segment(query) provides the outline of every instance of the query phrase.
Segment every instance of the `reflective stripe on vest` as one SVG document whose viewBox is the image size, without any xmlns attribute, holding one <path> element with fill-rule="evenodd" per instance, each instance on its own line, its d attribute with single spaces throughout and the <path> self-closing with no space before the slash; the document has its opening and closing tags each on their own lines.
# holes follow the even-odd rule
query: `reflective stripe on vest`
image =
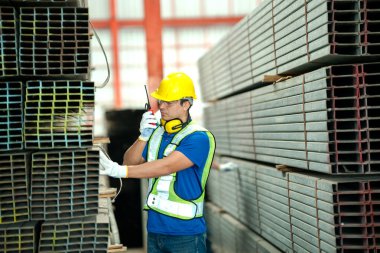
<svg viewBox="0 0 380 253">
<path fill-rule="evenodd" d="M 149 179 L 149 191 L 144 209 L 152 209 L 163 214 L 182 219 L 190 219 L 203 216 L 203 206 L 205 182 L 206 182 L 209 172 L 214 152 L 215 146 L 214 136 L 204 128 L 191 123 L 174 136 L 171 142 L 164 150 L 164 156 L 170 155 L 177 147 L 183 138 L 197 131 L 202 131 L 207 133 L 210 141 L 210 150 L 202 175 L 202 193 L 196 200 L 188 201 L 180 198 L 174 191 L 174 183 L 176 179 L 176 173 L 160 177 L 157 179 Z M 147 162 L 157 160 L 158 154 L 162 139 L 162 136 L 164 132 L 163 128 L 159 128 L 154 131 L 148 143 L 148 147 Z"/>
</svg>

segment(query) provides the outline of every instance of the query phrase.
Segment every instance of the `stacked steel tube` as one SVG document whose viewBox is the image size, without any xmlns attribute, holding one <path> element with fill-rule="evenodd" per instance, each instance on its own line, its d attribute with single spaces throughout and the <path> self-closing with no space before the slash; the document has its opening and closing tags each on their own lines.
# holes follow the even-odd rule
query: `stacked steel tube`
<svg viewBox="0 0 380 253">
<path fill-rule="evenodd" d="M 92 150 L 75 150 L 71 151 L 51 152 L 53 151 L 44 152 L 37 152 L 32 155 L 31 194 L 31 220 L 56 220 L 95 215 L 98 213 L 99 176 L 98 167 L 98 151 Z"/>
<path fill-rule="evenodd" d="M 225 161 L 232 161 L 240 165 L 237 172 L 224 173 L 213 171 L 208 182 L 208 199 L 240 222 L 234 229 L 242 224 L 284 252 L 378 252 L 378 187 L 380 171 L 380 64 L 379 60 L 380 2 L 367 0 L 337 0 L 305 1 L 267 0 L 241 21 L 213 48 L 199 60 L 200 79 L 203 98 L 210 104 L 205 109 L 205 125 L 216 137 L 216 154 Z M 220 248 L 227 239 L 219 239 L 224 234 L 231 233 L 231 224 L 217 227 L 212 220 L 210 235 L 219 233 L 219 237 L 214 236 L 217 252 L 224 252 Z M 279 75 L 283 80 L 273 83 L 265 83 L 264 75 Z M 219 224 L 225 224 L 229 218 L 220 216 Z M 285 168 L 285 172 L 277 171 L 274 167 Z"/>
<path fill-rule="evenodd" d="M 84 8 L 57 8 L 51 7 L 49 8 L 21 8 L 20 13 L 20 51 L 19 55 L 20 63 L 20 74 L 26 76 L 53 76 L 89 74 L 89 51 L 90 41 L 89 43 L 88 9 Z"/>
<path fill-rule="evenodd" d="M 1 2 L 0 15 L 1 19 L 0 32 L 0 151 L 0 232 L 1 252 L 59 252 L 103 252 L 107 250 L 109 226 L 108 221 L 99 215 L 99 151 L 93 147 L 94 83 L 89 80 L 89 67 L 90 39 L 88 9 L 82 7 L 79 1 L 68 0 L 36 1 L 17 0 Z"/>
<path fill-rule="evenodd" d="M 91 82 L 72 80 L 67 81 L 27 81 L 26 86 L 25 115 L 24 129 L 25 143 L 27 149 L 31 149 L 38 148 L 42 149 L 61 148 L 84 148 L 92 146 L 92 138 L 94 102 L 94 84 Z"/>
<path fill-rule="evenodd" d="M 225 253 L 236 252 L 246 252 L 269 253 L 278 253 L 282 252 L 270 244 L 260 236 L 252 231 L 226 212 L 224 214 L 222 209 L 208 202 L 205 215 L 208 222 L 209 231 L 211 231 L 208 237 L 211 242 L 209 246 L 212 250 L 212 252 L 221 252 Z"/>
<path fill-rule="evenodd" d="M 108 239 L 109 230 L 108 217 L 100 216 L 96 217 L 87 217 L 80 219 L 73 219 L 68 221 L 46 222 L 42 224 L 40 241 L 39 246 L 39 252 L 107 252 Z"/>
<path fill-rule="evenodd" d="M 380 63 L 366 63 L 362 64 L 337 65 L 324 68 L 284 81 L 277 85 L 271 85 L 233 96 L 215 103 L 213 107 L 206 108 L 206 123 L 221 144 L 216 150 L 220 154 L 266 162 L 273 162 L 277 164 L 284 164 L 299 168 L 333 174 L 375 174 L 380 173 L 379 127 L 380 113 L 379 90 Z M 229 150 L 224 147 L 224 142 L 230 146 Z M 215 113 L 218 108 L 225 108 Z"/>
<path fill-rule="evenodd" d="M 16 16 L 15 9 L 10 7 L 0 7 L 0 38 L 1 36 L 0 45 L 1 54 L 0 57 L 0 77 L 11 76 L 15 76 L 19 74 L 18 65 L 17 55 L 16 32 Z"/>
<path fill-rule="evenodd" d="M 341 1 L 332 0 L 316 1 L 300 1 L 266 0 L 250 14 L 236 25 L 231 33 L 226 36 L 199 61 L 200 75 L 203 96 L 206 100 L 210 101 L 227 96 L 232 93 L 251 88 L 261 82 L 264 76 L 269 74 L 294 75 L 307 72 L 329 64 L 336 64 L 348 62 L 376 61 L 380 55 L 379 26 L 380 3 L 376 1 L 358 0 L 353 1 L 349 0 Z"/>
<path fill-rule="evenodd" d="M 28 178 L 27 169 L 28 157 L 26 153 L 14 153 L 10 154 L 0 154 L 0 224 L 6 224 L 25 221 L 28 221 L 30 217 L 28 195 Z"/>
<path fill-rule="evenodd" d="M 16 223 L 4 225 L 0 226 L 0 238 L 2 238 L 0 245 L 0 252 L 34 252 L 37 247 L 36 243 L 37 239 L 37 222 L 23 222 L 21 223 Z"/>
<path fill-rule="evenodd" d="M 212 202 L 216 205 L 224 208 L 218 212 L 226 211 L 242 224 L 264 238 L 284 252 L 375 252 L 379 249 L 377 242 L 379 226 L 379 184 L 380 176 L 363 177 L 359 176 L 346 177 L 298 172 L 282 172 L 273 167 L 236 159 L 231 160 L 240 166 L 238 170 L 227 175 L 217 171 L 212 171 L 209 181 L 215 183 L 209 184 Z M 219 238 L 225 229 L 220 222 L 215 222 L 215 216 L 208 215 L 208 219 L 212 241 L 224 242 Z M 219 183 L 226 182 L 226 177 L 245 179 L 239 183 L 231 179 L 229 187 L 221 187 Z M 234 225 L 235 229 L 241 225 Z M 240 212 L 233 210 L 237 208 Z"/>
<path fill-rule="evenodd" d="M 23 96 L 22 83 L 10 81 L 11 82 L 0 82 L 0 151 L 19 150 L 23 149 L 23 113 L 22 106 Z"/>
</svg>

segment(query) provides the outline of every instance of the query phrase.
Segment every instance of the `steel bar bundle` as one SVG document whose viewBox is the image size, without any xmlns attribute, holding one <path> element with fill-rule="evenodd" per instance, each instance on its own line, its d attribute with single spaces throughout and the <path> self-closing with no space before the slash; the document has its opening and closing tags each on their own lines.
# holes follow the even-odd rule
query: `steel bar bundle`
<svg viewBox="0 0 380 253">
<path fill-rule="evenodd" d="M 25 6 L 29 4 L 35 4 L 33 5 L 40 4 L 48 4 L 48 6 L 59 6 L 57 5 L 67 6 L 68 4 L 75 3 L 79 3 L 80 0 L 12 0 L 12 2 L 20 4 L 22 4 L 22 6 Z"/>
<path fill-rule="evenodd" d="M 31 220 L 49 220 L 68 219 L 93 215 L 98 213 L 99 175 L 99 150 L 74 150 L 72 151 L 59 151 L 37 152 L 32 154 L 31 179 L 31 199 L 30 203 L 31 209 Z"/>
<path fill-rule="evenodd" d="M 379 228 L 378 219 L 379 212 L 378 208 L 379 204 L 379 183 L 380 177 L 376 176 L 368 177 L 355 177 L 347 178 L 328 176 L 319 177 L 314 175 L 305 175 L 294 173 L 289 173 L 288 177 L 289 185 L 289 193 L 292 221 L 292 225 L 294 244 L 298 247 L 306 248 L 308 252 L 331 252 L 337 249 L 341 252 L 374 252 L 378 247 L 377 241 Z"/>
<path fill-rule="evenodd" d="M 57 8 L 51 7 L 49 8 L 20 8 L 20 50 L 19 54 L 21 75 L 28 76 L 51 76 L 74 75 L 85 75 L 89 73 L 89 53 L 90 49 L 89 22 L 88 8 Z"/>
<path fill-rule="evenodd" d="M 18 64 L 17 51 L 16 28 L 16 18 L 15 9 L 11 7 L 0 7 L 0 68 L 0 77 L 15 76 L 19 74 L 18 69 L 19 65 Z"/>
<path fill-rule="evenodd" d="M 227 120 L 226 113 L 227 105 L 225 101 L 222 101 L 217 103 L 210 107 L 206 107 L 204 111 L 205 125 L 211 130 L 213 134 L 216 138 L 219 144 L 216 146 L 216 152 L 222 154 L 230 154 L 231 150 L 228 136 L 229 132 L 227 126 L 228 122 Z"/>
<path fill-rule="evenodd" d="M 12 223 L 24 221 L 28 221 L 29 219 L 28 183 L 28 171 L 27 167 L 28 163 L 28 157 L 26 153 L 14 153 L 12 154 L 0 154 L 0 224 Z"/>
<path fill-rule="evenodd" d="M 282 251 L 289 253 L 292 249 L 290 217 L 290 212 L 288 204 L 288 195 L 286 187 L 287 183 L 286 177 L 281 172 L 257 164 L 234 159 L 230 158 L 229 161 L 232 161 L 239 165 L 238 173 L 234 172 L 224 173 L 217 171 L 212 171 L 209 182 L 216 181 L 221 182 L 225 178 L 235 178 L 228 188 L 213 184 L 208 184 L 208 197 L 212 202 L 221 207 L 232 216 L 237 219 L 248 228 L 263 237 Z M 229 196 L 218 202 L 214 202 L 213 195 L 216 191 L 219 196 Z M 233 209 L 229 208 L 232 204 L 236 206 L 237 212 Z"/>
<path fill-rule="evenodd" d="M 42 223 L 41 233 L 39 243 L 39 252 L 77 252 L 107 252 L 108 244 L 109 228 L 108 217 L 104 215 L 96 215 L 98 216 L 87 217 L 80 219 L 75 219 L 64 221 L 63 220 L 57 221 L 50 221 Z"/>
<path fill-rule="evenodd" d="M 236 183 L 233 190 L 213 185 L 207 185 L 214 188 L 206 194 L 212 195 L 219 191 L 218 195 L 225 195 L 229 192 L 239 192 L 241 193 L 231 197 L 237 200 L 226 200 L 222 203 L 215 203 L 212 196 L 208 196 L 211 201 L 218 206 L 223 206 L 223 212 L 229 213 L 250 229 L 263 237 L 284 252 L 375 252 L 378 248 L 377 240 L 379 236 L 379 210 L 380 176 L 350 176 L 324 175 L 315 173 L 281 172 L 272 167 L 230 158 L 227 161 L 232 161 L 239 165 L 238 171 L 226 173 L 240 175 L 240 181 Z M 249 219 L 245 216 L 236 217 L 235 213 L 224 208 L 226 201 L 237 203 L 239 210 L 244 209 L 253 216 Z M 212 227 L 219 223 L 213 221 L 210 229 L 211 239 L 217 240 L 215 233 L 225 227 Z M 223 172 L 213 171 L 210 180 L 219 180 L 224 177 Z M 242 184 L 242 180 L 251 180 L 251 185 Z M 249 191 L 254 193 L 252 198 L 248 195 Z M 253 206 L 252 210 L 246 207 Z"/>
<path fill-rule="evenodd" d="M 266 241 L 266 240 L 245 226 L 237 220 L 212 203 L 208 202 L 205 207 L 205 215 L 208 226 L 208 237 L 211 242 L 212 252 L 219 253 L 242 252 L 274 253 L 281 252 Z"/>
<path fill-rule="evenodd" d="M 222 100 L 206 110 L 206 125 L 212 132 L 221 128 L 225 132 L 215 131 L 215 140 L 230 143 L 230 150 L 222 149 L 217 149 L 217 153 L 241 158 L 291 166 L 304 169 L 332 174 L 380 173 L 380 104 L 379 63 L 365 63 L 367 64 L 340 65 L 323 68 L 285 81 L 278 84 L 263 87 Z M 217 119 L 207 116 L 218 107 L 232 104 L 236 105 L 220 112 Z"/>
<path fill-rule="evenodd" d="M 376 1 L 350 0 L 293 1 L 275 0 L 268 0 L 259 5 L 252 13 L 238 23 L 219 43 L 200 59 L 199 64 L 203 98 L 207 101 L 211 101 L 254 88 L 262 82 L 264 75 L 298 75 L 328 65 L 334 64 L 376 61 L 380 54 L 380 42 L 379 38 L 380 26 L 380 3 Z"/>
<path fill-rule="evenodd" d="M 0 151 L 15 150 L 21 150 L 23 147 L 23 114 L 22 103 L 23 105 L 22 82 L 8 82 L 0 81 Z"/>
<path fill-rule="evenodd" d="M 24 126 L 25 148 L 36 148 L 45 149 L 58 148 L 74 148 L 78 147 L 83 148 L 92 147 L 94 100 L 94 83 L 82 81 L 28 81 L 26 87 L 25 114 Z"/>
<path fill-rule="evenodd" d="M 37 222 L 30 221 L 32 222 L 21 222 L 17 223 L 0 225 L 0 252 L 5 253 L 32 252 L 36 252 L 38 239 L 37 232 L 38 234 L 37 226 Z"/>
</svg>

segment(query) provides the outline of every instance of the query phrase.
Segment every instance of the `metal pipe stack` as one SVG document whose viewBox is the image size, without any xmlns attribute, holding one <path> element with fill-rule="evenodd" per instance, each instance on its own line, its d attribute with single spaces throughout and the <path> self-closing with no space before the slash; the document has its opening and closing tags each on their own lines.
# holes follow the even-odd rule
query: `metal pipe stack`
<svg viewBox="0 0 380 253">
<path fill-rule="evenodd" d="M 27 171 L 28 157 L 26 153 L 17 152 L 19 153 L 7 154 L 2 153 L 0 156 L 0 181 L 1 185 L 0 198 L 0 224 L 12 223 L 26 221 L 30 220 L 29 202 L 28 193 L 28 176 Z"/>
<path fill-rule="evenodd" d="M 265 162 L 272 162 L 309 170 L 333 174 L 376 174 L 380 172 L 379 147 L 380 142 L 379 135 L 380 106 L 379 93 L 380 63 L 366 63 L 362 64 L 337 65 L 323 68 L 290 79 L 275 85 L 270 85 L 240 94 L 215 102 L 214 106 L 205 109 L 206 123 L 218 141 L 217 152 L 226 155 Z"/>
<path fill-rule="evenodd" d="M 26 7 L 20 9 L 20 46 L 19 50 L 20 68 L 21 75 L 26 76 L 45 76 L 80 75 L 89 73 L 89 54 L 90 50 L 88 16 L 88 8 L 74 8 L 70 7 L 60 8 L 30 8 Z"/>
<path fill-rule="evenodd" d="M 106 248 L 108 241 L 108 236 L 109 232 L 108 221 L 103 219 L 105 217 L 86 217 L 79 219 L 79 218 L 66 221 L 61 220 L 56 222 L 46 222 L 42 224 L 41 233 L 41 237 L 39 247 L 39 252 L 107 252 Z"/>
<path fill-rule="evenodd" d="M 0 76 L 13 76 L 18 75 L 19 71 L 18 66 L 17 52 L 16 27 L 16 16 L 15 9 L 10 7 L 0 7 L 0 23 L 1 25 L 0 29 L 1 33 L 0 48 L 2 49 L 0 57 Z"/>
<path fill-rule="evenodd" d="M 30 221 L 32 222 L 13 223 L 11 224 L 2 225 L 0 231 L 0 238 L 6 238 L 6 240 L 2 240 L 2 242 L 0 245 L 0 252 L 35 252 L 36 246 L 36 242 L 38 239 L 36 238 L 37 234 L 37 222 Z"/>
<path fill-rule="evenodd" d="M 26 85 L 24 134 L 25 140 L 25 148 L 30 149 L 79 148 L 87 148 L 92 146 L 93 128 L 94 96 L 94 83 L 85 81 L 73 80 L 63 81 L 27 81 Z"/>
<path fill-rule="evenodd" d="M 241 223 L 217 227 L 221 234 L 230 233 L 231 225 L 235 229 L 242 224 L 284 252 L 377 252 L 380 247 L 378 243 L 378 189 L 380 169 L 380 88 L 379 36 L 380 28 L 380 2 L 367 0 L 324 0 L 302 1 L 268 0 L 243 19 L 213 48 L 199 60 L 200 79 L 203 97 L 210 104 L 205 109 L 205 125 L 216 137 L 216 153 L 224 162 L 233 161 L 239 165 L 237 172 L 224 173 L 212 171 L 208 184 L 208 199 L 215 205 Z M 274 83 L 263 83 L 264 75 L 278 75 L 285 80 Z M 223 241 L 215 237 L 214 242 L 219 253 Z M 275 168 L 285 168 L 284 173 Z"/>
<path fill-rule="evenodd" d="M 236 252 L 249 252 L 272 253 L 280 253 L 281 251 L 274 247 L 261 237 L 242 224 L 232 216 L 224 212 L 217 206 L 207 202 L 205 215 L 207 218 L 209 231 L 208 238 L 211 243 L 207 246 L 211 247 L 213 252 L 221 252 L 225 253 Z"/>
<path fill-rule="evenodd" d="M 261 83 L 263 75 L 298 75 L 327 65 L 354 62 L 366 62 L 378 60 L 380 48 L 379 38 L 380 6 L 378 1 L 358 0 L 353 1 L 321 0 L 306 1 L 300 0 L 289 1 L 283 0 L 268 0 L 263 2 L 245 18 L 240 21 L 219 43 L 201 58 L 199 64 L 202 93 L 204 100 L 212 101 L 246 89 L 251 89 Z"/>
<path fill-rule="evenodd" d="M 31 1 L 1 1 L 0 16 L 0 89 L 0 172 L 0 230 L 1 252 L 106 252 L 108 245 L 109 225 L 108 218 L 99 213 L 99 152 L 93 145 L 94 98 L 95 92 L 94 82 L 89 81 L 89 68 L 90 38 L 88 9 L 83 7 L 80 1 Z M 13 234 L 18 233 L 17 238 Z"/>
<path fill-rule="evenodd" d="M 0 117 L 0 151 L 15 150 L 19 150 L 23 149 L 23 113 L 22 100 L 23 102 L 22 83 L 20 82 L 7 81 L 3 82 L 0 82 L 0 108 L 1 112 Z"/>
<path fill-rule="evenodd" d="M 338 177 L 331 175 L 317 173 L 295 172 L 282 172 L 273 167 L 243 160 L 224 157 L 224 161 L 232 161 L 240 166 L 237 171 L 227 173 L 212 171 L 209 181 L 209 199 L 218 210 L 217 212 L 232 216 L 241 223 L 224 227 L 221 222 L 215 222 L 215 216 L 208 216 L 211 237 L 211 241 L 216 241 L 219 246 L 224 241 L 216 236 L 229 232 L 232 226 L 235 228 L 243 225 L 264 238 L 284 252 L 376 252 L 379 246 L 377 242 L 379 226 L 379 184 L 380 176 L 362 177 L 364 176 Z M 221 187 L 220 183 L 224 183 L 227 177 L 232 178 L 229 187 Z M 242 179 L 236 183 L 236 178 Z"/>
</svg>

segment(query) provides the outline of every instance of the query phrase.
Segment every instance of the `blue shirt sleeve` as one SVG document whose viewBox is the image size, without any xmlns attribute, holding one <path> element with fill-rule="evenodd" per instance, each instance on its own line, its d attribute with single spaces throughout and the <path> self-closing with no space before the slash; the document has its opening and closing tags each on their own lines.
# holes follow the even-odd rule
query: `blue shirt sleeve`
<svg viewBox="0 0 380 253">
<path fill-rule="evenodd" d="M 148 148 L 147 150 L 148 144 L 146 144 L 143 151 L 142 156 L 143 157 L 146 162 L 147 160 L 147 152 Z"/>
<path fill-rule="evenodd" d="M 187 136 L 182 140 L 180 144 L 176 149 L 176 151 L 178 151 L 184 154 L 187 158 L 191 160 L 197 168 L 203 168 L 207 159 L 210 147 L 210 145 L 208 137 L 206 133 L 204 132 L 196 132 L 192 134 Z"/>
</svg>

